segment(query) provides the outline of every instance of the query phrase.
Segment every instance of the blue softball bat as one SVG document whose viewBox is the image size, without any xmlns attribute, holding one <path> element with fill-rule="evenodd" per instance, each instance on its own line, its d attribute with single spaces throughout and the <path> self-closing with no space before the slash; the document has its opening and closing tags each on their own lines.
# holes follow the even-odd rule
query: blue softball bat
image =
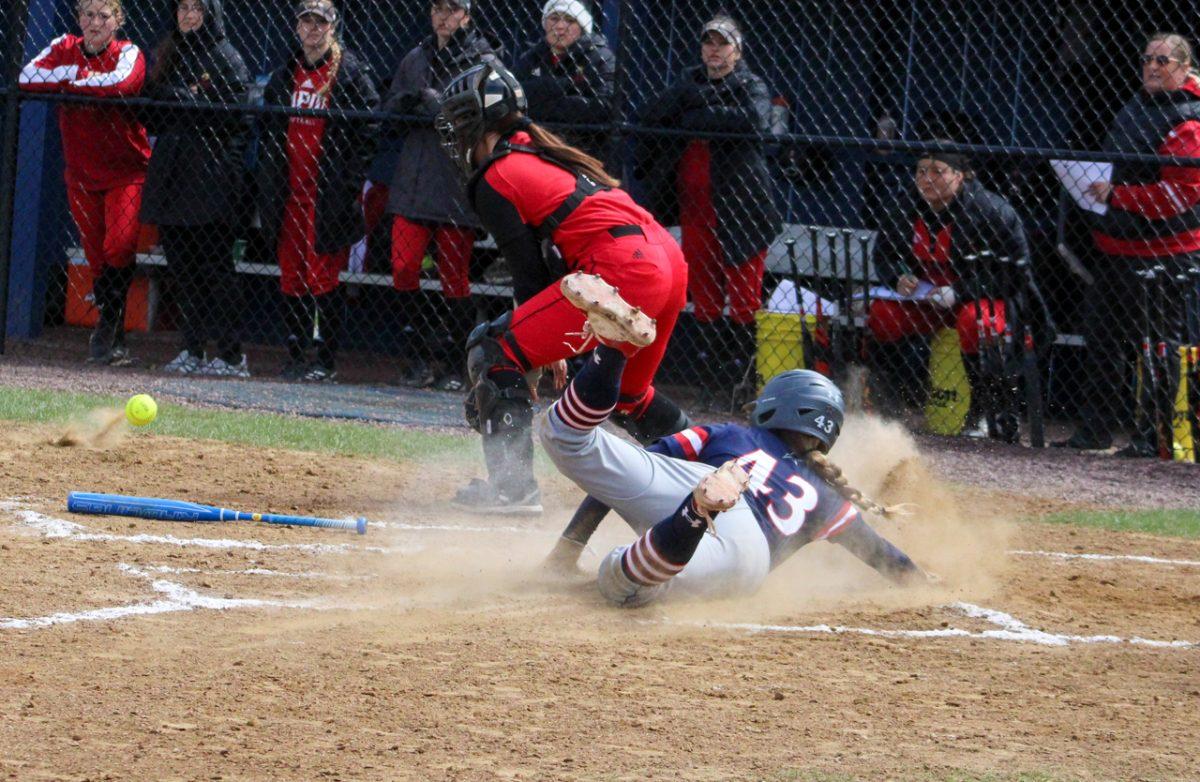
<svg viewBox="0 0 1200 782">
<path fill-rule="evenodd" d="M 238 511 L 195 503 L 167 499 L 84 492 L 72 492 L 68 494 L 67 511 L 85 514 L 116 515 L 168 521 L 212 522 L 259 521 L 266 523 L 354 530 L 361 535 L 366 533 L 367 521 L 364 516 L 354 519 L 334 519 L 306 516 L 298 516 Z"/>
</svg>

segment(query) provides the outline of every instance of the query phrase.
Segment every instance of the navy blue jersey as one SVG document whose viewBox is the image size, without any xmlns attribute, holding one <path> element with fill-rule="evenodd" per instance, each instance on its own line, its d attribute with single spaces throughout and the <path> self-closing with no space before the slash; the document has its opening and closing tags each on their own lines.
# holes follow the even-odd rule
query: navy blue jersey
<svg viewBox="0 0 1200 782">
<path fill-rule="evenodd" d="M 650 449 L 677 458 L 705 463 L 717 467 L 734 458 L 749 476 L 750 482 L 745 497 L 769 543 L 773 568 L 808 542 L 830 539 L 847 530 L 860 516 L 858 509 L 821 478 L 807 462 L 794 456 L 783 441 L 769 430 L 732 424 L 695 426 L 660 440 Z"/>
</svg>

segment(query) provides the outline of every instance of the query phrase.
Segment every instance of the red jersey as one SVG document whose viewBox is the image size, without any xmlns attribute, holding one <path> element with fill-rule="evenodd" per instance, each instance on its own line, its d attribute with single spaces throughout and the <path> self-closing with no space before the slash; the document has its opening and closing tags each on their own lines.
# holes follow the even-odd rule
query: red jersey
<svg viewBox="0 0 1200 782">
<path fill-rule="evenodd" d="M 105 190 L 143 182 L 151 151 L 145 129 L 128 108 L 93 104 L 68 104 L 58 107 L 65 162 L 65 177 L 68 185 L 90 190 Z M 88 55 L 84 50 L 82 37 L 68 34 L 57 38 L 22 69 L 19 80 L 21 90 L 109 97 L 135 96 L 140 92 L 145 78 L 145 59 L 138 47 L 129 41 L 113 40 L 100 54 Z"/>
<path fill-rule="evenodd" d="M 315 201 L 317 197 L 317 185 L 323 138 L 327 119 L 318 117 L 293 117 L 289 118 L 287 137 L 289 172 L 289 184 L 292 195 L 297 198 Z M 331 68 L 331 59 L 327 58 L 315 66 L 309 66 L 302 58 L 294 68 L 291 107 L 301 109 L 327 109 L 329 104 L 329 91 L 321 92 L 329 80 Z"/>
<path fill-rule="evenodd" d="M 958 278 L 951 263 L 950 256 L 952 224 L 945 224 L 938 229 L 937 233 L 932 235 L 924 220 L 919 217 L 915 220 L 912 247 L 913 256 L 921 265 L 920 276 L 936 286 L 951 286 Z"/>
<path fill-rule="evenodd" d="M 576 178 L 574 174 L 533 154 L 516 151 L 501 158 L 490 165 L 484 174 L 485 181 L 514 207 L 524 223 L 531 226 L 540 225 L 576 188 Z M 634 202 L 622 189 L 614 188 L 590 195 L 562 223 L 551 236 L 570 268 L 585 256 L 588 244 L 612 227 L 624 225 L 648 225 L 655 222 L 652 215 Z M 517 145 L 533 145 L 528 133 L 519 130 L 511 136 L 511 143 Z"/>
</svg>

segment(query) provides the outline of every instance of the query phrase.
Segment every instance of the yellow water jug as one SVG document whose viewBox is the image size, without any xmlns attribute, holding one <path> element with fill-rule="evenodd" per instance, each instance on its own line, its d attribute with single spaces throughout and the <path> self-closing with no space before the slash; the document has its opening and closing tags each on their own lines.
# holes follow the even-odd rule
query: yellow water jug
<svg viewBox="0 0 1200 782">
<path fill-rule="evenodd" d="M 970 405 L 971 391 L 969 381 L 961 357 L 958 333 L 953 327 L 938 330 L 932 337 L 929 364 L 929 396 L 925 407 L 926 427 L 932 434 L 947 435 L 957 435 L 962 431 Z"/>
<path fill-rule="evenodd" d="M 761 310 L 756 313 L 757 339 L 756 366 L 756 386 L 760 391 L 764 383 L 783 371 L 806 368 L 803 344 L 803 331 L 799 313 L 780 313 Z M 805 316 L 810 335 L 815 335 L 817 318 L 810 314 Z"/>
</svg>

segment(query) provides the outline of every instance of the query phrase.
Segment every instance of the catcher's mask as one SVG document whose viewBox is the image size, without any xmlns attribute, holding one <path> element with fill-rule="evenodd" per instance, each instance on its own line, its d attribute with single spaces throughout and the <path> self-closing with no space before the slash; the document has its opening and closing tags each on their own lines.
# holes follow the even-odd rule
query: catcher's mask
<svg viewBox="0 0 1200 782">
<path fill-rule="evenodd" d="M 820 373 L 809 370 L 789 370 L 777 375 L 767 382 L 750 411 L 749 421 L 756 427 L 793 431 L 813 436 L 822 443 L 822 452 L 828 452 L 839 437 L 844 418 L 844 398 L 837 385 Z"/>
<path fill-rule="evenodd" d="M 472 159 L 475 148 L 487 132 L 503 130 L 510 115 L 527 111 L 527 102 L 523 88 L 512 73 L 497 61 L 492 60 L 474 66 L 455 77 L 443 90 L 440 102 L 440 111 L 435 121 L 443 149 L 468 178 L 479 164 Z"/>
</svg>

